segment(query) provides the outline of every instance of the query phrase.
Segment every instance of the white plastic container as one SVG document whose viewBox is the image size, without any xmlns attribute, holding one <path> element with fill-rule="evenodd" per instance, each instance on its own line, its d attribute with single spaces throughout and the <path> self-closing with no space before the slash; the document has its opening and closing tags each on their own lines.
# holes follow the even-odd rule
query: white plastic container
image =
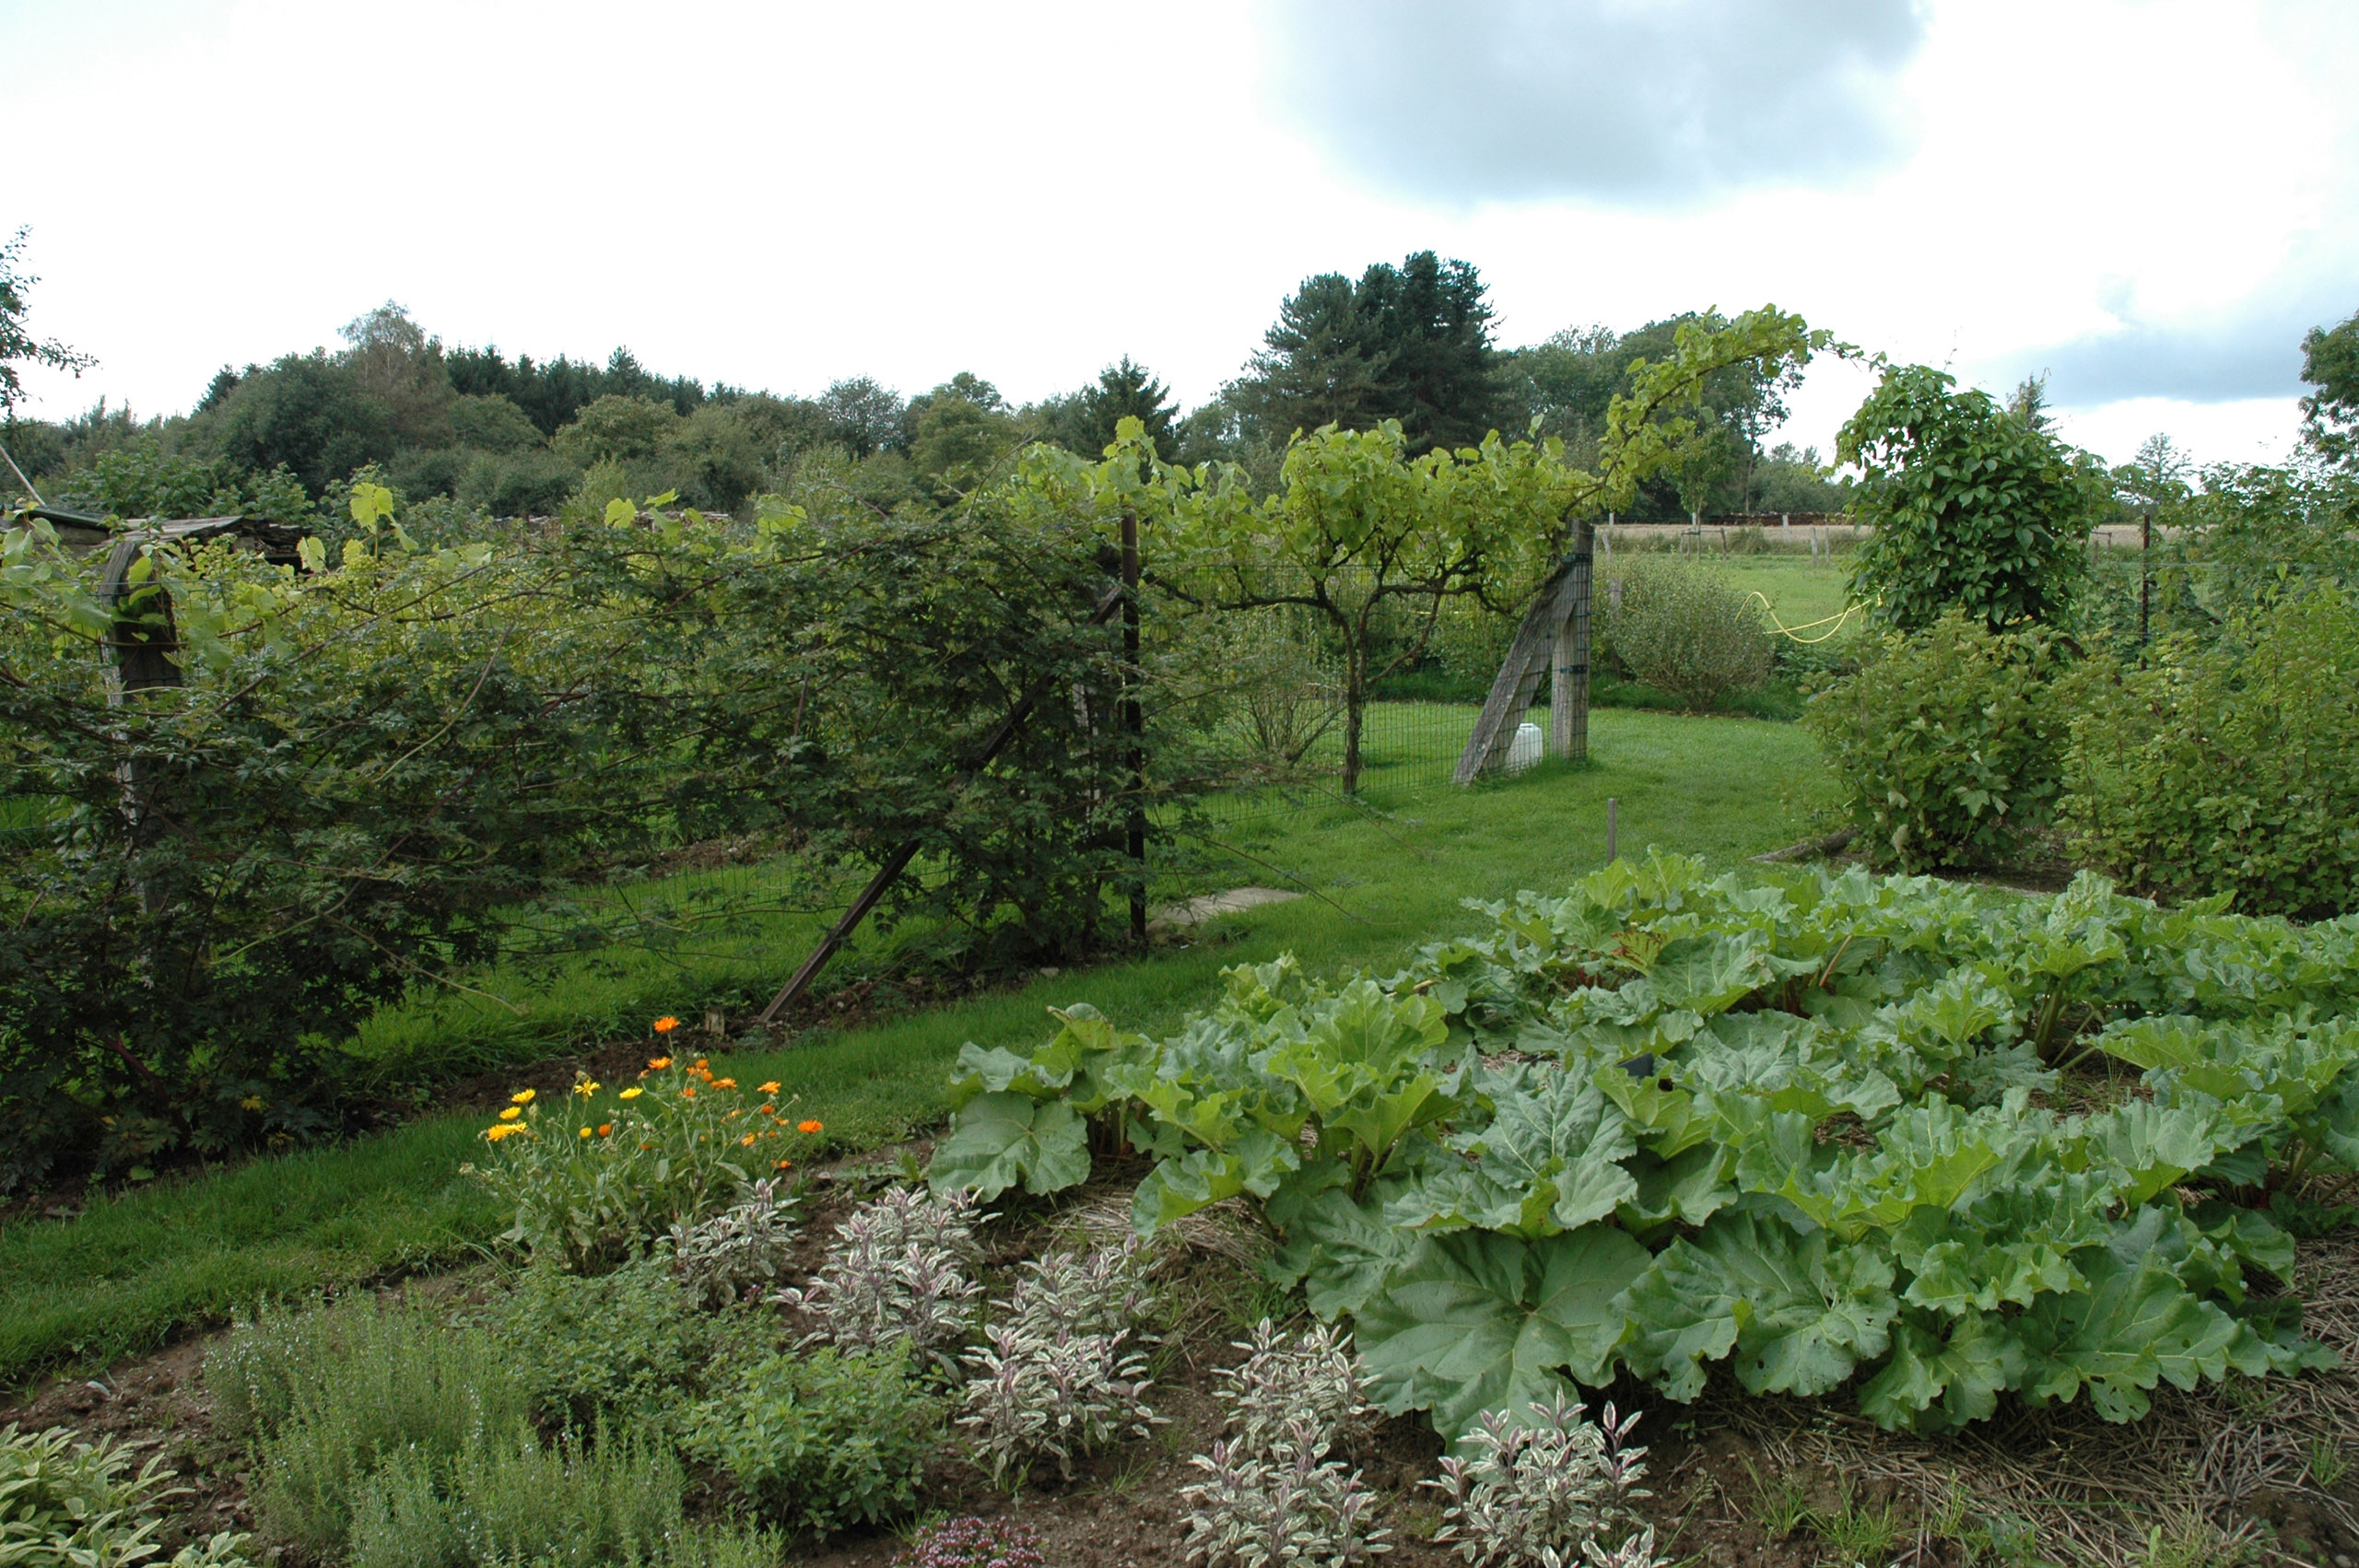
<svg viewBox="0 0 2359 1568">
<path fill-rule="evenodd" d="M 1504 771 L 1510 776 L 1526 770 L 1543 758 L 1545 749 L 1543 731 L 1536 723 L 1527 721 L 1520 725 L 1510 743 L 1504 764 Z"/>
</svg>

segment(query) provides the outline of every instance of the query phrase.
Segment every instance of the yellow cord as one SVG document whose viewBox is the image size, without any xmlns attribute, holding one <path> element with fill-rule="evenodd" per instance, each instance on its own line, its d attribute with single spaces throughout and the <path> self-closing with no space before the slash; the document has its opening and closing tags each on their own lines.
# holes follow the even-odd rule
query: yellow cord
<svg viewBox="0 0 2359 1568">
<path fill-rule="evenodd" d="M 1773 605 L 1759 590 L 1749 592 L 1749 599 L 1759 601 L 1777 632 L 1801 644 L 1810 645 L 1823 642 L 1838 634 L 1852 615 L 1864 613 L 1868 606 L 1858 603 L 1848 605 L 1837 614 L 1791 627 L 1785 626 L 1778 617 Z M 1833 623 L 1832 629 L 1816 638 L 1804 638 L 1796 634 Z"/>
</svg>

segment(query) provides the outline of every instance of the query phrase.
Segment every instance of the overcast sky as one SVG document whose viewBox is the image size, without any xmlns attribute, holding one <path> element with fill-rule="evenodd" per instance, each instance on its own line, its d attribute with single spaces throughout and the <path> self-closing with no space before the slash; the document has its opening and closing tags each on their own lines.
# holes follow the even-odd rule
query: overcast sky
<svg viewBox="0 0 2359 1568">
<path fill-rule="evenodd" d="M 447 342 L 598 358 L 625 344 L 651 369 L 795 392 L 864 372 L 911 393 L 970 369 L 1020 401 L 1074 387 L 1127 351 L 1197 402 L 1235 373 L 1301 278 L 1431 248 L 1481 267 L 1508 345 L 1595 321 L 1624 328 L 1685 309 L 1779 304 L 1853 342 L 2000 390 L 2045 369 L 2071 437 L 2118 461 L 2159 429 L 2206 459 L 2282 455 L 2294 433 L 2301 333 L 2359 310 L 2359 4 L 2338 0 L 1604 0 L 1025 6 L 462 0 L 0 0 L 10 119 L 0 231 L 31 225 L 32 327 L 99 356 L 81 380 L 34 374 L 32 415 L 59 418 L 104 395 L 145 414 L 186 409 L 216 369 L 334 342 L 337 325 L 391 298 Z M 1860 371 L 1834 365 L 1805 386 L 1788 435 L 1824 446 L 1866 387 Z"/>
</svg>

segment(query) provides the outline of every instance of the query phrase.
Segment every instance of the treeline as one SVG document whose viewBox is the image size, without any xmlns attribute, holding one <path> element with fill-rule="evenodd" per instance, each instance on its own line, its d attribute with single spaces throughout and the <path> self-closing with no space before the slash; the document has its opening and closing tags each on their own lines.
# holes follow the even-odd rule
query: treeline
<svg viewBox="0 0 2359 1568">
<path fill-rule="evenodd" d="M 1486 288 L 1473 265 L 1425 252 L 1361 273 L 1315 275 L 1283 301 L 1261 348 L 1215 398 L 1183 415 L 1161 380 L 1126 356 L 1074 391 L 1020 405 L 969 370 L 910 397 L 867 377 L 841 379 L 812 397 L 652 373 L 621 347 L 604 362 L 507 356 L 497 347 L 449 347 L 392 302 L 342 328 L 343 345 L 220 370 L 187 415 L 144 418 L 104 404 L 64 421 L 7 418 L 0 437 L 50 504 L 106 516 L 190 516 L 239 512 L 299 521 L 359 474 L 417 501 L 440 497 L 496 516 L 594 514 L 611 499 L 674 492 L 686 504 L 724 512 L 788 485 L 804 463 L 828 464 L 850 490 L 881 511 L 950 506 L 1036 442 L 1095 457 L 1127 416 L 1140 419 L 1164 462 L 1237 463 L 1272 492 L 1290 437 L 1329 424 L 1359 430 L 1397 420 L 1413 451 L 1474 446 L 1488 430 L 1561 437 L 1577 462 L 1594 452 L 1609 402 L 1630 386 L 1634 362 L 1664 360 L 1683 322 L 1719 324 L 1711 312 L 1686 313 L 1624 333 L 1592 325 L 1515 349 L 1497 345 Z M 1846 497 L 1810 450 L 1764 446 L 1792 384 L 1740 366 L 1708 390 L 1702 416 L 1710 434 L 1684 466 L 1642 486 L 1632 517 L 1673 519 L 1695 511 L 1839 510 Z"/>
</svg>

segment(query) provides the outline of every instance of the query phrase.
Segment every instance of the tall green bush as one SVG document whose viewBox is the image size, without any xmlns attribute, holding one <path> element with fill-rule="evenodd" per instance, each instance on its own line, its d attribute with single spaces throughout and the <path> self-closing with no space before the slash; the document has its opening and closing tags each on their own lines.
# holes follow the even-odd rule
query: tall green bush
<svg viewBox="0 0 2359 1568">
<path fill-rule="evenodd" d="M 2231 615 L 2219 635 L 2204 641 L 2180 637 L 2155 647 L 2142 667 L 2092 662 L 2069 684 L 2073 713 L 2060 810 L 2075 858 L 2156 897 L 2183 900 L 2232 892 L 2242 911 L 2309 919 L 2359 911 L 2359 603 L 2346 591 L 2280 595 Z"/>
<path fill-rule="evenodd" d="M 1746 595 L 1693 561 L 1661 554 L 1635 557 L 1614 571 L 1622 587 L 1617 604 L 1611 593 L 1605 596 L 1602 639 L 1608 657 L 1637 680 L 1696 710 L 1710 710 L 1735 694 L 1757 689 L 1767 678 L 1775 660 L 1770 639 Z"/>
<path fill-rule="evenodd" d="M 1859 671 L 1813 698 L 1803 720 L 1818 736 L 1843 790 L 1844 810 L 1873 864 L 1916 872 L 1988 865 L 2015 849 L 2025 830 L 2048 821 L 2060 783 L 2066 724 L 2056 704 L 2052 685 L 2063 666 L 2064 649 L 2057 636 L 2036 626 L 1995 633 L 1964 609 L 1953 609 L 1913 637 L 1888 636 Z"/>
<path fill-rule="evenodd" d="M 1852 557 L 1852 592 L 1884 624 L 1908 633 L 1927 627 L 1952 607 L 1963 608 L 1996 630 L 2024 619 L 2053 621 L 2067 612 L 2086 571 L 2085 544 L 2094 514 L 2110 498 L 2110 482 L 2097 460 L 2052 438 L 2035 415 L 2004 408 L 1978 389 L 1957 392 L 1954 377 L 1925 367 L 1894 367 L 1838 434 L 1837 460 L 1858 464 L 1865 476 L 1851 509 L 1871 530 Z"/>
</svg>

